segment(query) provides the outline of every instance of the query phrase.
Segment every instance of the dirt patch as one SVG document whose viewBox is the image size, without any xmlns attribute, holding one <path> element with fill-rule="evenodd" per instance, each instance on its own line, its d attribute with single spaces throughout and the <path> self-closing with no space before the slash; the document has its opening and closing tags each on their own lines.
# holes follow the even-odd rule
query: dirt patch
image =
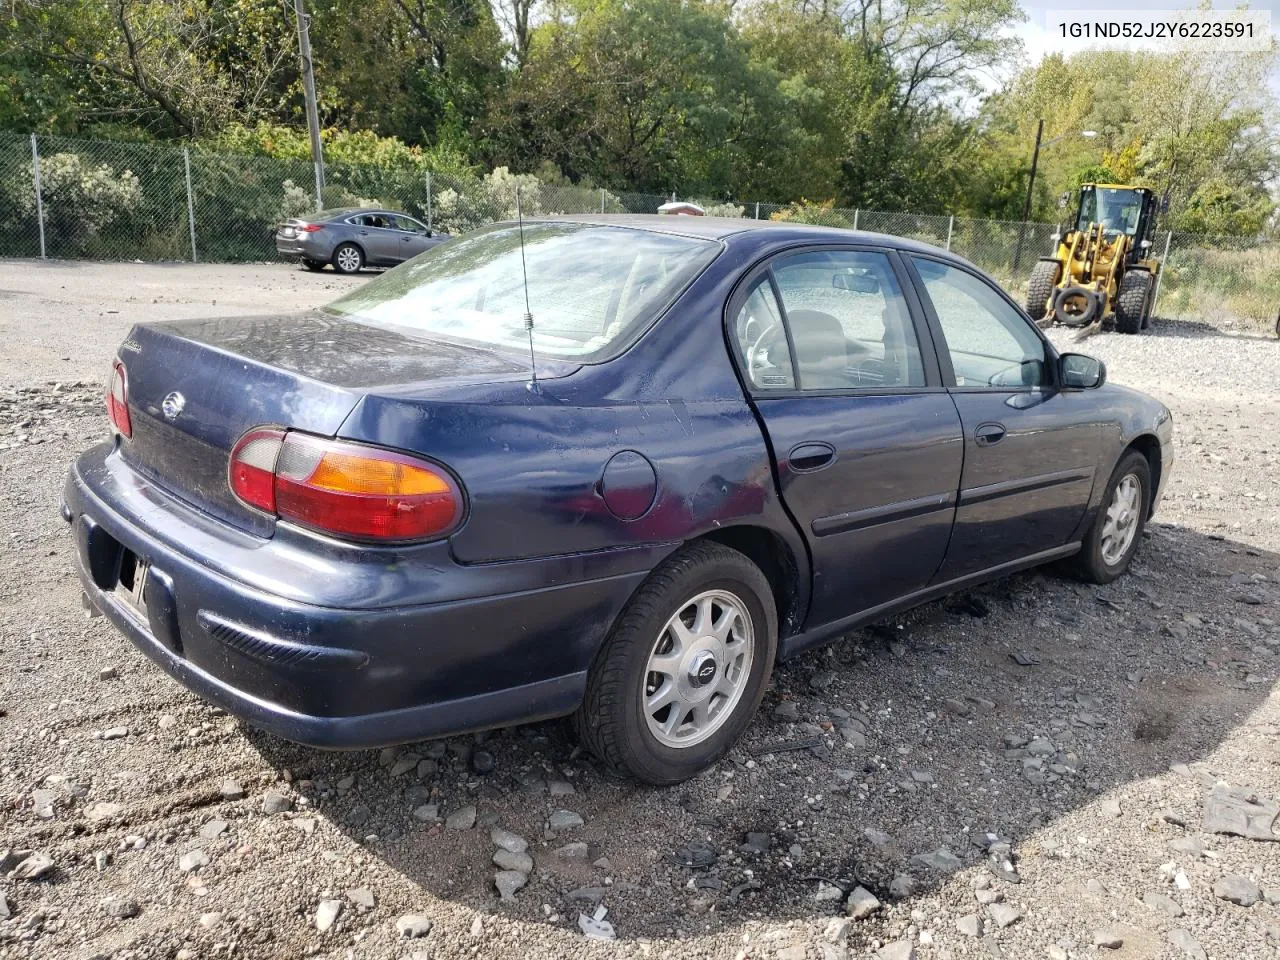
<svg viewBox="0 0 1280 960">
<path fill-rule="evenodd" d="M 133 320 L 271 311 L 321 304 L 351 282 L 286 267 L 0 264 L 0 288 L 23 294 L 0 309 L 0 327 L 14 360 L 0 368 L 0 516 L 8 575 L 0 587 L 0 847 L 48 854 L 54 866 L 36 882 L 0 875 L 0 957 L 404 957 L 778 957 L 790 960 L 870 955 L 886 942 L 911 941 L 920 957 L 1179 957 L 1179 929 L 1213 956 L 1266 957 L 1280 938 L 1280 845 L 1200 832 L 1201 800 L 1216 779 L 1279 797 L 1280 571 L 1280 344 L 1160 324 L 1151 336 L 1097 335 L 1085 347 L 1107 361 L 1111 379 L 1152 391 L 1174 409 L 1178 460 L 1165 502 L 1129 577 L 1098 589 L 1037 570 L 907 615 L 785 664 L 743 744 L 715 769 L 683 787 L 658 792 L 605 778 L 558 722 L 378 753 L 332 754 L 305 750 L 253 731 L 180 689 L 101 621 L 84 620 L 58 501 L 68 462 L 107 431 L 100 398 L 113 351 Z M 525 838 L 534 866 L 527 886 L 503 903 L 494 888 L 494 824 Z M 1263 888 L 1250 908 L 1216 897 L 1213 886 L 1235 874 Z M 882 902 L 867 918 L 845 923 L 844 892 L 861 884 Z M 587 941 L 578 923 L 602 904 L 619 942 Z M 547 824 L 559 809 L 580 813 L 584 824 L 552 833 Z M 473 804 L 476 826 L 452 830 L 442 818 Z M 321 933 L 316 914 L 336 900 L 337 916 Z M 1115 949 L 1093 945 L 1108 930 L 1123 942 Z M 581 856 L 558 852 L 575 841 L 587 845 Z"/>
</svg>

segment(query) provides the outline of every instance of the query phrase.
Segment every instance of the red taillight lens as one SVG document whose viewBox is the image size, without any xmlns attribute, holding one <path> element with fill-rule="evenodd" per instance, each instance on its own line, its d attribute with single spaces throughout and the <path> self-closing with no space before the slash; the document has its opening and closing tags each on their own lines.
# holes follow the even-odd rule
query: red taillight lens
<svg viewBox="0 0 1280 960">
<path fill-rule="evenodd" d="M 248 505 L 301 525 L 344 538 L 379 541 L 413 541 L 440 537 L 452 531 L 462 518 L 462 495 L 456 483 L 444 469 L 413 457 L 356 443 L 339 441 L 271 428 L 255 428 L 244 435 L 232 451 L 228 480 L 234 494 Z"/>
<path fill-rule="evenodd" d="M 106 400 L 109 418 L 114 428 L 127 439 L 131 439 L 132 433 L 131 422 L 128 406 L 128 396 L 127 373 L 122 362 L 115 359 Z"/>
<path fill-rule="evenodd" d="M 284 430 L 272 428 L 258 428 L 250 431 L 242 436 L 233 449 L 229 466 L 229 484 L 234 494 L 249 505 L 265 512 L 275 513 L 275 467 L 285 436 Z"/>
<path fill-rule="evenodd" d="M 312 233 L 323 229 L 323 224 L 314 224 L 304 223 L 297 226 L 298 231 L 303 232 Z"/>
</svg>

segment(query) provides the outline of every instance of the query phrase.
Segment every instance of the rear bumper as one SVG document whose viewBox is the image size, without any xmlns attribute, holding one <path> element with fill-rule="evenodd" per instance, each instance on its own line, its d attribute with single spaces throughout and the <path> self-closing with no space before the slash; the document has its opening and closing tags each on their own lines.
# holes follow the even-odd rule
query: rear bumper
<svg viewBox="0 0 1280 960">
<path fill-rule="evenodd" d="M 308 235 L 307 239 L 299 238 L 285 238 L 277 234 L 275 238 L 277 252 L 282 256 L 304 258 L 319 261 L 328 261 L 332 254 L 332 245 L 310 238 L 314 235 Z"/>
<path fill-rule="evenodd" d="M 189 689 L 258 727 L 292 741 L 323 748 L 367 748 L 564 715 L 580 704 L 591 659 L 616 615 L 652 564 L 645 556 L 632 556 L 632 569 L 619 572 L 615 557 L 599 563 L 610 575 L 594 579 L 549 579 L 546 561 L 499 565 L 504 571 L 488 571 L 488 582 L 503 587 L 502 593 L 463 596 L 486 571 L 457 565 L 432 569 L 457 598 L 434 603 L 396 604 L 393 596 L 375 597 L 377 606 L 329 605 L 312 590 L 310 603 L 258 587 L 224 571 L 251 539 L 158 492 L 101 446 L 82 455 L 67 479 L 63 512 L 75 536 L 78 573 L 89 601 L 154 662 Z M 144 615 L 136 611 L 118 586 L 122 549 L 149 563 Z M 349 599 L 351 570 L 343 577 L 342 563 L 318 550 L 310 560 L 335 581 L 334 599 Z M 210 532 L 225 529 L 225 555 Z M 272 540 L 255 540 L 259 552 L 276 549 Z M 369 551 L 374 567 L 387 563 L 380 551 Z M 280 581 L 296 581 L 297 577 L 281 568 Z M 291 562 L 283 550 L 275 565 Z"/>
</svg>

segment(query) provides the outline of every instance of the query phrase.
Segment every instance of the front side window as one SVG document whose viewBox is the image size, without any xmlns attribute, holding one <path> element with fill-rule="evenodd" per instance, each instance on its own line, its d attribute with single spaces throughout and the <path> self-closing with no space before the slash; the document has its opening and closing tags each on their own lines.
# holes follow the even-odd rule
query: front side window
<svg viewBox="0 0 1280 960">
<path fill-rule="evenodd" d="M 776 261 L 773 268 L 790 331 L 802 390 L 923 387 L 926 383 L 919 344 L 905 298 L 887 255 L 879 252 L 830 250 L 793 255 Z"/>
<path fill-rule="evenodd" d="M 395 227 L 403 232 L 418 233 L 427 233 L 426 228 L 418 222 L 406 216 L 395 216 L 393 219 Z"/>
<path fill-rule="evenodd" d="M 967 271 L 929 259 L 912 257 L 937 316 L 944 338 L 958 387 L 1032 387 L 1047 383 L 1047 373 L 1045 345 L 1025 317 L 985 282 Z"/>
<path fill-rule="evenodd" d="M 508 224 L 495 225 L 436 246 L 331 303 L 325 310 L 352 320 L 431 338 L 440 337 L 483 345 L 527 350 L 525 271 L 528 279 L 527 301 L 533 317 L 534 352 L 553 358 L 585 361 L 607 354 L 611 348 L 647 326 L 722 250 L 717 242 L 620 227 L 544 221 L 524 224 L 524 271 L 521 262 L 521 242 L 518 227 Z"/>
</svg>

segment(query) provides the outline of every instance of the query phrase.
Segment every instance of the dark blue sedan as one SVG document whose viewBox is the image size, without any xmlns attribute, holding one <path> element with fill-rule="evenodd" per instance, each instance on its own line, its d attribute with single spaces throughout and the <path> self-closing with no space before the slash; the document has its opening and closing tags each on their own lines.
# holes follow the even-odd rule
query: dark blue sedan
<svg viewBox="0 0 1280 960">
<path fill-rule="evenodd" d="M 1170 411 L 1152 398 L 1109 383 L 1098 360 L 1056 352 L 1017 305 L 975 267 L 938 249 L 891 237 L 795 225 L 697 218 L 580 217 L 515 224 L 495 225 L 431 250 L 314 313 L 137 325 L 120 347 L 107 400 L 114 437 L 80 456 L 66 482 L 64 514 L 72 526 L 87 600 L 174 678 L 249 722 L 293 741 L 330 748 L 370 747 L 571 714 L 586 745 L 612 767 L 654 784 L 681 781 L 722 757 L 749 724 L 776 661 L 909 606 L 1031 566 L 1064 559 L 1089 581 L 1106 583 L 1126 571 L 1172 467 Z"/>
</svg>

